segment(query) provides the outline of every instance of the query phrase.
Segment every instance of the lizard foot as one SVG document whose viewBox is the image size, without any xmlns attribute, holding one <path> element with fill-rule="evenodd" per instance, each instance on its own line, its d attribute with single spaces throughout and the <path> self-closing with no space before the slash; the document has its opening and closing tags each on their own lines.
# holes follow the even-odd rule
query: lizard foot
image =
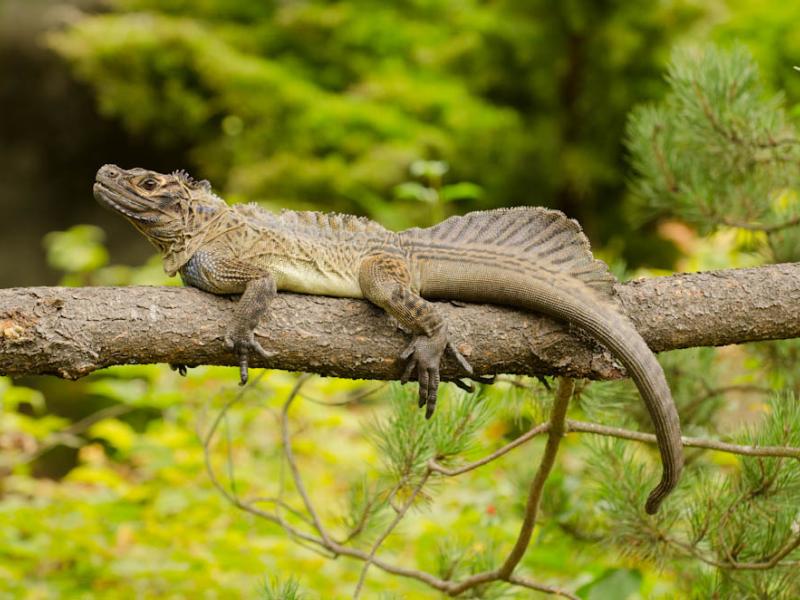
<svg viewBox="0 0 800 600">
<path fill-rule="evenodd" d="M 171 370 L 178 372 L 180 376 L 185 377 L 187 374 L 187 368 L 191 368 L 184 364 L 177 364 L 169 363 Z"/>
<path fill-rule="evenodd" d="M 225 336 L 224 340 L 227 347 L 237 355 L 239 361 L 240 373 L 240 385 L 245 385 L 248 380 L 249 357 L 251 352 L 254 351 L 264 358 L 268 359 L 275 355 L 275 352 L 265 350 L 255 338 L 253 330 L 245 332 L 237 332 Z"/>
<path fill-rule="evenodd" d="M 415 335 L 408 347 L 401 353 L 400 358 L 408 361 L 400 382 L 404 383 L 408 382 L 415 370 L 419 384 L 419 408 L 426 407 L 425 415 L 427 419 L 431 418 L 435 409 L 440 378 L 440 362 L 444 353 L 449 352 L 469 375 L 473 374 L 473 369 L 466 359 L 452 343 L 448 341 L 446 330 L 443 328 L 433 335 Z"/>
</svg>

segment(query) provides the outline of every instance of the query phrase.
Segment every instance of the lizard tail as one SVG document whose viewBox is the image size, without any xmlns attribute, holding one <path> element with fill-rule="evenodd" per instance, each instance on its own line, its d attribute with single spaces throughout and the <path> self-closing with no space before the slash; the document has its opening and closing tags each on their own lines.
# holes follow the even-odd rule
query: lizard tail
<svg viewBox="0 0 800 600">
<path fill-rule="evenodd" d="M 602 343 L 620 360 L 640 391 L 653 423 L 663 466 L 662 479 L 649 496 L 645 508 L 648 513 L 654 514 L 663 500 L 677 485 L 683 466 L 683 457 L 679 417 L 661 366 L 629 319 L 619 311 L 613 289 L 614 281 L 605 264 L 592 256 L 588 240 L 577 223 L 558 211 L 539 207 L 519 207 L 470 213 L 449 218 L 431 228 L 406 230 L 400 234 L 400 243 L 408 249 L 412 273 L 423 297 L 451 299 L 509 305 L 543 313 L 580 326 Z"/>
<path fill-rule="evenodd" d="M 426 266 L 421 292 L 425 297 L 483 302 L 519 307 L 538 312 L 572 323 L 582 328 L 607 347 L 621 362 L 639 390 L 653 423 L 663 467 L 661 482 L 650 493 L 645 506 L 647 514 L 654 514 L 663 500 L 677 485 L 683 466 L 683 457 L 679 417 L 663 371 L 655 356 L 629 319 L 617 311 L 609 301 L 595 296 L 591 291 L 572 284 L 566 278 L 538 273 L 532 268 L 521 270 L 519 264 L 516 271 L 498 265 L 476 264 L 463 255 L 458 262 L 431 260 Z"/>
</svg>

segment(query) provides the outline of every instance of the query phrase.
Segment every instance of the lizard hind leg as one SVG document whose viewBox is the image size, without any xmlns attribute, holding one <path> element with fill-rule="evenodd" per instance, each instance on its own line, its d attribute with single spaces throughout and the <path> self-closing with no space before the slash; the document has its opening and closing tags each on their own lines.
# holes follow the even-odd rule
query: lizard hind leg
<svg viewBox="0 0 800 600">
<path fill-rule="evenodd" d="M 434 304 L 423 299 L 411 286 L 411 277 L 404 259 L 399 256 L 388 254 L 372 254 L 361 263 L 359 273 L 359 281 L 362 292 L 366 298 L 383 309 L 398 322 L 401 328 L 412 333 L 413 339 L 399 357 L 407 363 L 401 378 L 402 383 L 407 382 L 415 372 L 419 385 L 419 407 L 426 407 L 426 418 L 431 418 L 435 409 L 440 379 L 440 364 L 443 355 L 448 351 L 467 374 L 472 374 L 472 368 L 463 356 L 448 339 L 446 323 Z"/>
</svg>

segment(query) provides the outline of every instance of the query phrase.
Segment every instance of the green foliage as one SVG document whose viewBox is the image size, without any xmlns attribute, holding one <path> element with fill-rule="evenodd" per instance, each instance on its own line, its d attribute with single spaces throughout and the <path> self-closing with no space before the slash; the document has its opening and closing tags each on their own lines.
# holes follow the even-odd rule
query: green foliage
<svg viewBox="0 0 800 600">
<path fill-rule="evenodd" d="M 657 5 L 641 0 L 611 6 L 583 0 L 557 4 L 542 1 L 464 2 L 441 0 L 375 2 L 371 0 L 258 4 L 224 0 L 184 1 L 118 0 L 107 14 L 86 16 L 51 38 L 51 44 L 93 88 L 101 112 L 120 120 L 130 132 L 171 148 L 189 149 L 194 171 L 212 180 L 227 198 L 270 201 L 276 205 L 365 212 L 397 227 L 418 224 L 414 210 L 380 210 L 415 161 L 446 161 L 456 181 L 472 181 L 486 192 L 479 198 L 469 188 L 452 190 L 464 208 L 530 203 L 562 205 L 583 218 L 602 201 L 613 202 L 624 184 L 620 143 L 626 113 L 636 100 L 655 96 L 659 88 L 659 62 L 671 37 L 703 14 L 690 1 L 672 0 Z"/>
<path fill-rule="evenodd" d="M 705 233 L 720 227 L 736 227 L 761 233 L 759 248 L 775 262 L 797 260 L 800 243 L 795 226 L 800 219 L 797 190 L 800 173 L 800 138 L 786 114 L 782 96 L 766 97 L 755 62 L 741 46 L 727 52 L 708 45 L 703 51 L 680 50 L 673 56 L 668 77 L 671 92 L 659 104 L 640 107 L 633 112 L 628 124 L 627 139 L 637 177 L 634 188 L 642 208 L 683 219 Z"/>
<path fill-rule="evenodd" d="M 457 457 L 466 455 L 475 448 L 477 434 L 487 422 L 490 414 L 480 395 L 476 394 L 467 395 L 458 402 L 446 401 L 437 409 L 437 418 L 429 421 L 425 419 L 424 413 L 417 408 L 416 401 L 418 394 L 415 388 L 408 389 L 395 385 L 391 399 L 391 412 L 388 418 L 372 422 L 366 432 L 375 445 L 393 484 L 404 488 L 416 485 L 428 470 L 429 463 L 434 460 L 446 466 Z"/>
<path fill-rule="evenodd" d="M 52 232 L 45 236 L 44 243 L 47 253 L 48 263 L 54 268 L 66 272 L 65 285 L 79 285 L 85 282 L 86 275 L 97 270 L 108 262 L 108 253 L 102 243 L 104 239 L 104 232 L 97 227 L 89 225 L 77 225 L 65 232 Z"/>
<path fill-rule="evenodd" d="M 274 578 L 265 584 L 263 600 L 302 600 L 306 597 L 299 591 L 299 584 L 296 580 L 291 578 L 284 581 Z"/>
<path fill-rule="evenodd" d="M 636 459 L 630 445 L 619 439 L 596 441 L 591 446 L 592 453 L 589 459 L 588 470 L 596 486 L 592 496 L 603 518 L 603 538 L 625 555 L 656 564 L 663 567 L 670 556 L 668 544 L 662 536 L 654 535 L 653 520 L 666 531 L 675 527 L 678 517 L 677 506 L 680 502 L 681 490 L 674 491 L 672 497 L 679 496 L 661 508 L 656 516 L 648 517 L 643 508 L 649 493 L 657 481 L 654 470 L 649 470 L 642 461 Z"/>
<path fill-rule="evenodd" d="M 409 74 L 387 66 L 379 71 L 366 70 L 357 88 L 345 96 L 303 76 L 294 59 L 274 60 L 268 48 L 260 51 L 225 34 L 227 30 L 196 19 L 155 14 L 135 13 L 97 17 L 82 23 L 70 33 L 54 37 L 54 46 L 76 63 L 79 75 L 95 84 L 102 111 L 121 118 L 132 131 L 144 133 L 165 144 L 179 144 L 190 136 L 197 141 L 193 154 L 203 173 L 221 184 L 227 181 L 226 195 L 269 200 L 285 206 L 312 203 L 348 209 L 354 201 L 366 202 L 376 191 L 385 190 L 404 178 L 406 166 L 416 157 L 471 153 L 475 162 L 493 155 L 509 157 L 511 148 L 502 148 L 499 142 L 517 139 L 518 120 L 512 112 L 468 96 L 456 81 L 430 80 L 423 84 L 428 94 L 421 99 L 414 91 L 424 83 L 408 81 Z M 478 147 L 467 143 L 467 137 L 477 136 L 494 142 Z M 390 25 L 372 15 L 368 23 L 382 32 Z M 444 136 L 442 129 L 460 123 L 451 136 Z M 253 23 L 256 30 L 267 23 Z"/>
<path fill-rule="evenodd" d="M 665 565 L 672 561 L 691 559 L 695 561 L 685 573 L 684 587 L 696 597 L 707 597 L 717 594 L 727 597 L 766 597 L 755 592 L 771 590 L 769 598 L 794 598 L 800 588 L 800 574 L 792 567 L 779 567 L 774 571 L 749 565 L 766 565 L 770 560 L 798 555 L 796 541 L 798 532 L 796 499 L 800 489 L 800 469 L 796 459 L 767 457 L 742 457 L 732 475 L 724 478 L 710 469 L 710 464 L 705 460 L 693 466 L 681 486 L 678 499 L 655 517 L 648 517 L 640 510 L 630 510 L 641 505 L 651 485 L 625 442 L 616 441 L 597 444 L 590 465 L 597 482 L 596 496 L 607 530 L 604 536 L 627 555 Z M 767 414 L 759 423 L 744 430 L 735 439 L 740 443 L 759 447 L 782 446 L 797 447 L 800 440 L 797 430 L 788 426 L 800 420 L 800 409 L 793 395 L 776 395 L 767 406 Z M 715 577 L 707 578 L 707 569 L 696 561 L 719 567 Z M 686 507 L 679 511 L 675 505 Z"/>
<path fill-rule="evenodd" d="M 103 231 L 93 225 L 76 225 L 66 231 L 55 231 L 45 235 L 44 244 L 47 251 L 47 261 L 49 266 L 64 273 L 60 283 L 67 286 L 90 285 L 178 285 L 179 281 L 170 278 L 164 273 L 161 256 L 153 256 L 145 265 L 135 268 L 118 265 L 108 265 L 108 252 L 103 244 L 105 236 Z"/>
<path fill-rule="evenodd" d="M 762 77 L 771 89 L 783 91 L 792 107 L 791 111 L 795 119 L 798 115 L 797 104 L 800 100 L 800 77 L 792 67 L 797 64 L 797 58 L 800 47 L 800 6 L 792 2 L 763 2 L 759 0 L 726 0 L 729 7 L 729 16 L 714 32 L 714 39 L 719 43 L 726 45 L 733 43 L 746 45 L 760 65 Z"/>
</svg>

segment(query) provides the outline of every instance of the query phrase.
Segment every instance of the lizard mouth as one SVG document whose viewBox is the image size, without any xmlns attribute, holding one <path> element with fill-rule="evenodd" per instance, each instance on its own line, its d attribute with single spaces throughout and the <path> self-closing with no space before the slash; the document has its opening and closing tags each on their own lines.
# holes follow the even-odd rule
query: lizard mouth
<svg viewBox="0 0 800 600">
<path fill-rule="evenodd" d="M 98 180 L 93 186 L 93 193 L 96 200 L 102 205 L 138 222 L 145 223 L 151 222 L 156 219 L 142 214 L 147 208 L 138 197 L 132 195 L 128 192 L 115 186 L 111 186 Z"/>
</svg>

